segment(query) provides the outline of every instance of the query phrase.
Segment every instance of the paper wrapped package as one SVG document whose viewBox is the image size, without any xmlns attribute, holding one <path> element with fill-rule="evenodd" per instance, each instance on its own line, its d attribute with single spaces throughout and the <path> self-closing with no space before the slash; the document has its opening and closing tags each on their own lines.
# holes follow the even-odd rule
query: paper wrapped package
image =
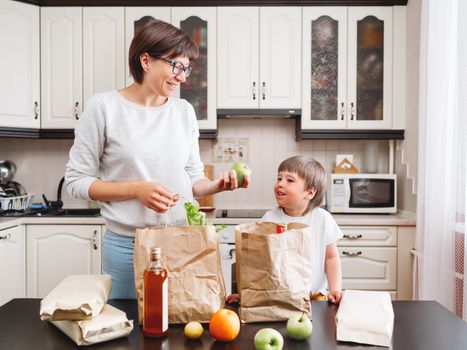
<svg viewBox="0 0 467 350">
<path fill-rule="evenodd" d="M 61 282 L 41 301 L 40 316 L 42 320 L 84 320 L 98 315 L 107 302 L 111 289 L 111 277 L 108 275 L 70 275 Z"/>
<path fill-rule="evenodd" d="M 128 320 L 126 314 L 122 311 L 112 306 L 107 304 L 103 308 L 100 314 L 93 318 L 88 320 L 74 321 L 49 321 L 53 324 L 69 337 L 78 345 L 89 345 L 106 341 L 126 336 L 133 330 L 133 320 Z"/>
<path fill-rule="evenodd" d="M 225 286 L 221 268 L 219 244 L 220 240 L 214 226 L 175 227 L 138 229 L 135 235 L 134 258 L 135 288 L 137 292 L 139 323 L 143 325 L 143 313 L 144 301 L 143 278 L 144 270 L 150 265 L 150 247 L 160 246 L 162 250 L 162 256 L 164 264 L 168 271 L 168 301 L 169 323 L 187 323 L 191 321 L 209 322 L 211 315 L 223 307 L 225 300 Z"/>
<path fill-rule="evenodd" d="M 394 314 L 389 292 L 369 291 L 346 290 L 343 294 L 336 317 L 336 322 L 337 340 L 390 347 L 394 323 Z"/>
<path fill-rule="evenodd" d="M 236 274 L 238 290 L 241 301 L 239 312 L 241 322 L 247 323 L 252 322 L 275 321 L 285 320 L 301 312 L 311 318 L 310 290 L 312 274 L 311 269 L 311 228 L 305 224 L 297 223 L 288 224 L 288 230 L 280 234 L 276 233 L 276 223 L 264 222 L 238 225 L 235 229 L 236 257 Z"/>
</svg>

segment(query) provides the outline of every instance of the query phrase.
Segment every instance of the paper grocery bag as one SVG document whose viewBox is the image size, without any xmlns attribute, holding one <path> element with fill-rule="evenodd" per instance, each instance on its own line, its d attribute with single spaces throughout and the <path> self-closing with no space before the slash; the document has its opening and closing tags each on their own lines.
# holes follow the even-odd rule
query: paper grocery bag
<svg viewBox="0 0 467 350">
<path fill-rule="evenodd" d="M 106 303 L 111 290 L 111 279 L 110 275 L 70 275 L 63 280 L 45 297 L 41 301 L 40 314 L 41 320 L 84 320 L 98 315 Z"/>
<path fill-rule="evenodd" d="M 133 320 L 128 320 L 126 314 L 122 311 L 108 304 L 106 304 L 98 315 L 92 319 L 79 321 L 49 321 L 53 324 L 68 336 L 78 345 L 90 345 L 126 336 L 131 333 L 133 326 Z"/>
<path fill-rule="evenodd" d="M 297 223 L 288 224 L 288 230 L 280 234 L 276 233 L 276 224 L 268 222 L 237 225 L 235 229 L 236 257 L 236 274 L 241 303 L 239 310 L 241 321 L 247 323 L 252 322 L 275 321 L 286 320 L 292 316 L 302 312 L 311 317 L 310 289 L 311 283 L 311 228 L 305 224 Z"/>
<path fill-rule="evenodd" d="M 204 226 L 196 227 L 174 227 L 137 229 L 135 235 L 134 258 L 135 285 L 137 293 L 139 321 L 143 324 L 143 309 L 144 305 L 143 276 L 144 271 L 150 264 L 150 248 L 159 245 L 162 249 L 162 257 L 168 272 L 168 301 L 169 323 L 186 323 L 192 321 L 209 322 L 211 315 L 223 307 L 226 293 L 221 267 L 219 244 L 220 240 L 214 226 Z"/>
<path fill-rule="evenodd" d="M 346 290 L 343 294 L 336 317 L 336 337 L 338 341 L 344 341 L 390 347 L 394 324 L 394 313 L 389 292 L 372 291 Z"/>
</svg>

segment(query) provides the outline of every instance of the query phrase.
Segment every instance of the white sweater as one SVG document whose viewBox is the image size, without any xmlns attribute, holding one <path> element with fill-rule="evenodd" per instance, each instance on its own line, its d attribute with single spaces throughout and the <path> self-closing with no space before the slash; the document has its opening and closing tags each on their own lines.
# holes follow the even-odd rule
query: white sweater
<svg viewBox="0 0 467 350">
<path fill-rule="evenodd" d="M 200 159 L 198 140 L 199 134 L 194 109 L 186 100 L 171 98 L 162 106 L 154 107 L 145 107 L 129 102 L 115 90 L 94 95 L 87 103 L 85 109 L 75 130 L 75 139 L 69 155 L 69 160 L 66 167 L 66 188 L 74 198 L 89 199 L 89 187 L 97 177 L 109 181 L 131 181 L 142 180 L 160 183 L 173 193 L 179 193 L 189 200 L 193 200 L 192 185 L 204 177 L 203 164 Z M 120 235 L 134 236 L 135 229 L 151 226 L 161 226 L 166 224 L 167 218 L 165 214 L 159 214 L 147 208 L 137 199 L 108 202 L 101 202 L 101 212 L 106 220 L 108 229 Z M 175 226 L 185 223 L 185 212 L 181 200 L 170 211 L 170 220 Z"/>
</svg>

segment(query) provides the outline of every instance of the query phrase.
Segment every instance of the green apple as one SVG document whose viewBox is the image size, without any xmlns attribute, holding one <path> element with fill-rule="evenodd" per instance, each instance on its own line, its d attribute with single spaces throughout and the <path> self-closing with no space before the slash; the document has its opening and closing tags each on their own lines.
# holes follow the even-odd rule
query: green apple
<svg viewBox="0 0 467 350">
<path fill-rule="evenodd" d="M 287 326 L 286 327 L 289 337 L 295 340 L 303 340 L 307 338 L 311 335 L 312 331 L 312 323 L 310 319 L 302 313 L 301 315 L 292 316 L 287 322 Z"/>
<path fill-rule="evenodd" d="M 244 176 L 249 176 L 251 173 L 251 169 L 245 164 L 241 162 L 237 162 L 232 165 L 231 169 L 233 169 L 236 173 L 238 185 L 240 186 L 243 184 L 244 180 Z"/>
<path fill-rule="evenodd" d="M 256 333 L 254 339 L 255 350 L 281 350 L 284 344 L 284 340 L 281 334 L 277 330 L 270 328 L 263 328 Z"/>
</svg>

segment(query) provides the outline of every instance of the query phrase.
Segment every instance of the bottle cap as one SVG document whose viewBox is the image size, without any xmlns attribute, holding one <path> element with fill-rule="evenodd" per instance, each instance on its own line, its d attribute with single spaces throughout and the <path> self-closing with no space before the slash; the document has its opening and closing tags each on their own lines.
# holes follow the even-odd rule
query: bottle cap
<svg viewBox="0 0 467 350">
<path fill-rule="evenodd" d="M 151 259 L 151 260 L 158 259 L 161 257 L 161 247 L 159 246 L 155 247 L 151 247 L 150 253 Z"/>
</svg>

